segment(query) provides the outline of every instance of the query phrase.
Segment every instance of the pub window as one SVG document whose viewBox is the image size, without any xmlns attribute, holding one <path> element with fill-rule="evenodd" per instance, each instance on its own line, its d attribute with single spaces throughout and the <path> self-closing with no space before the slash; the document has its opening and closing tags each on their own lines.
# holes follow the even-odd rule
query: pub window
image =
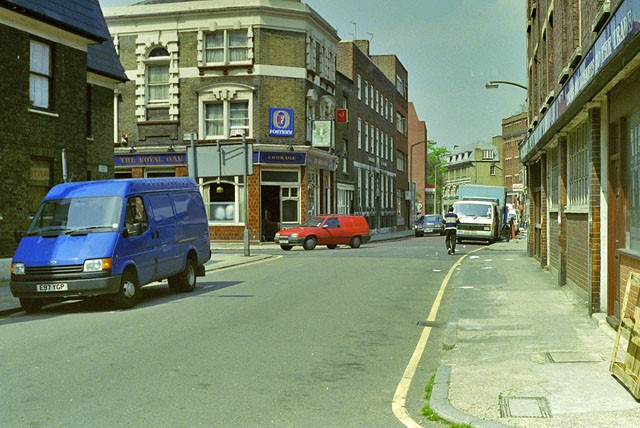
<svg viewBox="0 0 640 428">
<path fill-rule="evenodd" d="M 208 218 L 210 223 L 223 224 L 240 224 L 244 219 L 244 194 L 243 190 L 242 177 L 236 176 L 237 177 L 230 176 L 228 177 L 222 177 L 204 185 L 203 197 Z"/>
<path fill-rule="evenodd" d="M 146 63 L 146 67 L 147 103 L 152 104 L 168 104 L 169 100 L 169 66 L 170 60 L 169 53 L 164 47 L 156 47 L 149 54 Z"/>
<path fill-rule="evenodd" d="M 205 35 L 204 48 L 205 64 L 222 64 L 239 63 L 248 61 L 249 41 L 247 30 L 223 30 L 210 33 Z"/>
</svg>

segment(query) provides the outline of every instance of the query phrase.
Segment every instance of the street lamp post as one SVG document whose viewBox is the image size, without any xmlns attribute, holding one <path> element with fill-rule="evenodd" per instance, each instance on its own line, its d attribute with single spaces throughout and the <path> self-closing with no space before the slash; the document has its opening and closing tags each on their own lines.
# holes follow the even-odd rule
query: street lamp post
<svg viewBox="0 0 640 428">
<path fill-rule="evenodd" d="M 525 90 L 528 90 L 527 86 L 515 82 L 507 81 L 489 81 L 489 82 L 485 84 L 485 88 L 488 89 L 494 89 L 498 88 L 500 84 L 503 84 L 515 86 Z"/>
<path fill-rule="evenodd" d="M 434 165 L 434 214 L 438 214 L 437 195 L 437 178 L 438 168 L 439 164 L 435 164 L 437 165 Z M 427 146 L 430 145 L 434 146 L 437 145 L 437 142 L 430 140 L 426 140 Z"/>
</svg>

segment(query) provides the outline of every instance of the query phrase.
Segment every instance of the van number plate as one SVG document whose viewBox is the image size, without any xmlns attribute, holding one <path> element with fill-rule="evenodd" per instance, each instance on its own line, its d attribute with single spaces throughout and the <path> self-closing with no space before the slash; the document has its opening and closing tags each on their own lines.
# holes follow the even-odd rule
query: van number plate
<svg viewBox="0 0 640 428">
<path fill-rule="evenodd" d="M 37 292 L 49 292 L 64 291 L 68 291 L 68 284 L 66 283 L 49 283 L 45 284 L 37 284 Z"/>
</svg>

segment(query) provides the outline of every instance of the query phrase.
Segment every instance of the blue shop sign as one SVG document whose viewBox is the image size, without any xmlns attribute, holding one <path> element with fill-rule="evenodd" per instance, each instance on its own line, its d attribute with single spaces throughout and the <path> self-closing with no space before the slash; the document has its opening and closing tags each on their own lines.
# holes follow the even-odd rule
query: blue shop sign
<svg viewBox="0 0 640 428">
<path fill-rule="evenodd" d="M 114 158 L 114 167 L 132 166 L 155 165 L 186 165 L 187 161 L 186 154 L 177 154 L 146 154 L 124 155 L 116 155 Z"/>
<path fill-rule="evenodd" d="M 595 42 L 571 77 L 551 104 L 548 111 L 541 119 L 538 125 L 524 142 L 520 149 L 520 159 L 525 160 L 537 149 L 538 144 L 554 124 L 559 120 L 576 98 L 586 87 L 592 83 L 604 66 L 610 62 L 614 55 L 621 51 L 631 38 L 640 31 L 640 0 L 625 0 L 618 8 L 598 37 Z"/>
<path fill-rule="evenodd" d="M 293 137 L 294 133 L 294 114 L 293 109 L 279 108 L 269 108 L 269 136 L 280 137 Z"/>
<path fill-rule="evenodd" d="M 254 163 L 267 164 L 276 164 L 299 165 L 305 165 L 306 161 L 306 153 L 275 152 L 254 152 Z"/>
</svg>

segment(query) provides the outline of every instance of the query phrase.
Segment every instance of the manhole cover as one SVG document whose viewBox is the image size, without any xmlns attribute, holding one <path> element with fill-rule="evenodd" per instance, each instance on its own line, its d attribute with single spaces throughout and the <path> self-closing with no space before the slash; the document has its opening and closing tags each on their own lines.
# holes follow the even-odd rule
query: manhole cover
<svg viewBox="0 0 640 428">
<path fill-rule="evenodd" d="M 543 397 L 512 397 L 500 396 L 499 399 L 501 417 L 506 418 L 550 418 L 551 414 L 547 400 Z"/>
</svg>

